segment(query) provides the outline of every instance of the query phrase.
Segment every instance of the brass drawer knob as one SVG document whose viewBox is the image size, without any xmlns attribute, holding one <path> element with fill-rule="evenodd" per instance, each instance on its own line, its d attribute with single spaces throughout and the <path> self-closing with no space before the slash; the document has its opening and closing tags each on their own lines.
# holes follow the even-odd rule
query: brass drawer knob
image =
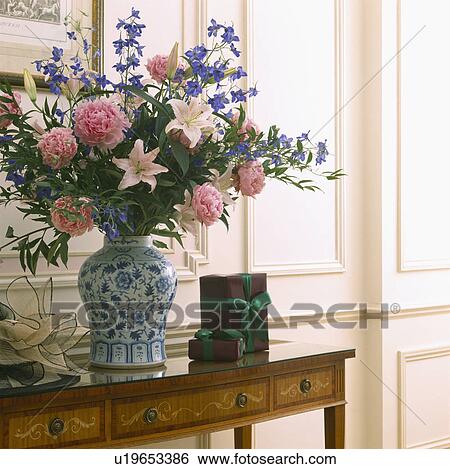
<svg viewBox="0 0 450 469">
<path fill-rule="evenodd" d="M 311 389 L 312 388 L 312 384 L 310 380 L 308 379 L 304 379 L 300 384 L 300 389 L 303 394 L 307 394 Z"/>
<path fill-rule="evenodd" d="M 156 409 L 154 408 L 149 408 L 144 412 L 144 416 L 143 417 L 145 422 L 150 424 L 155 422 L 156 421 L 158 417 L 158 413 Z"/>
<path fill-rule="evenodd" d="M 241 408 L 243 408 L 247 405 L 248 401 L 248 397 L 247 396 L 245 393 L 241 393 L 237 395 L 236 401 L 236 405 Z"/>
<path fill-rule="evenodd" d="M 64 432 L 64 429 L 65 425 L 63 420 L 59 418 L 54 418 L 49 424 L 48 429 L 51 436 L 56 437 Z"/>
</svg>

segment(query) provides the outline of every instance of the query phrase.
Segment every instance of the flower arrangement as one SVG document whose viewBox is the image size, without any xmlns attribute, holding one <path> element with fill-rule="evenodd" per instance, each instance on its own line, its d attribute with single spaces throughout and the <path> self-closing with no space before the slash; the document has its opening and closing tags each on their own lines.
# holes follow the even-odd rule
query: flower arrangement
<svg viewBox="0 0 450 469">
<path fill-rule="evenodd" d="M 0 204 L 18 203 L 17 209 L 41 225 L 29 233 L 18 234 L 9 226 L 6 233 L 8 241 L 1 249 L 10 246 L 19 252 L 22 267 L 35 273 L 39 256 L 43 256 L 50 264 L 67 263 L 69 238 L 80 236 L 96 227 L 110 239 L 120 236 L 156 234 L 155 246 L 166 247 L 160 237 L 173 237 L 181 243 L 184 232 L 195 233 L 197 221 L 209 227 L 220 220 L 228 226 L 229 209 L 240 195 L 254 197 L 261 193 L 269 177 L 305 190 L 316 191 L 318 187 L 312 178 L 303 176 L 306 171 L 333 181 L 343 175 L 341 171 L 321 171 L 320 166 L 329 154 L 325 141 L 314 144 L 305 132 L 295 139 L 285 136 L 273 125 L 266 134 L 245 114 L 244 103 L 259 94 L 255 86 L 242 90 L 238 83 L 247 75 L 241 66 L 233 67 L 233 57 L 239 57 L 238 38 L 233 27 L 212 20 L 208 30 L 212 46 L 198 45 L 179 55 L 176 43 L 168 56 L 156 55 L 147 62 L 148 77 L 138 72 L 144 52 L 139 40 L 145 27 L 137 10 L 132 9 L 131 15 L 117 23 L 119 37 L 113 44 L 118 58 L 114 67 L 120 78 L 114 82 L 94 71 L 92 63 L 102 53 L 92 48 L 87 39 L 89 32 L 70 17 L 66 18 L 69 39 L 78 44 L 78 54 L 67 58 L 61 48 L 53 47 L 51 57 L 33 62 L 38 72 L 43 73 L 56 99 L 39 104 L 35 83 L 29 71 L 24 71 L 25 90 L 34 107 L 28 113 L 21 110 L 21 95 L 7 83 L 0 84 L 0 169 L 6 173 L 6 181 L 0 189 Z"/>
</svg>

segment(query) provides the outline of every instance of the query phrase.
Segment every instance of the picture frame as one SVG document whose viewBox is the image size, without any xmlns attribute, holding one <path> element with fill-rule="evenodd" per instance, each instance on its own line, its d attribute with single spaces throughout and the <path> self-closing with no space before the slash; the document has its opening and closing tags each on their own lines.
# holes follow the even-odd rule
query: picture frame
<svg viewBox="0 0 450 469">
<path fill-rule="evenodd" d="M 55 45 L 69 52 L 74 49 L 74 44 L 67 36 L 67 29 L 64 23 L 64 18 L 70 11 L 74 18 L 82 21 L 83 26 L 92 28 L 92 35 L 91 40 L 94 50 L 103 50 L 104 30 L 104 0 L 0 0 L 0 81 L 7 81 L 14 86 L 23 87 L 23 69 L 27 68 L 32 73 L 38 88 L 43 89 L 49 89 L 42 74 L 35 71 L 32 62 L 50 55 L 51 48 Z M 103 72 L 103 56 L 99 57 L 94 68 L 98 73 Z M 86 16 L 81 13 L 86 11 Z"/>
</svg>

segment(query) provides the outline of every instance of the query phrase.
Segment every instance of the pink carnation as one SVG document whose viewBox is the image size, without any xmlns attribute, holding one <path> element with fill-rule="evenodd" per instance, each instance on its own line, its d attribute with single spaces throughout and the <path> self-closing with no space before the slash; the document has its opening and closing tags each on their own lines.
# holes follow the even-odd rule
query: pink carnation
<svg viewBox="0 0 450 469">
<path fill-rule="evenodd" d="M 241 192 L 244 195 L 253 197 L 258 194 L 261 193 L 265 185 L 265 177 L 264 170 L 261 163 L 256 160 L 247 162 L 238 168 L 235 180 L 235 186 L 236 190 Z"/>
<path fill-rule="evenodd" d="M 256 133 L 257 136 L 260 132 L 260 130 L 257 124 L 250 118 L 246 118 L 243 122 L 239 130 L 238 129 L 238 134 L 242 135 L 242 140 L 243 140 L 249 137 L 248 132 L 253 129 Z M 235 112 L 232 117 L 232 121 L 235 125 L 238 123 L 239 119 L 239 112 Z"/>
<path fill-rule="evenodd" d="M 6 103 L 4 102 L 0 102 L 0 129 L 9 127 L 12 122 L 11 120 L 2 116 L 6 114 L 14 114 L 21 115 L 22 113 L 20 106 L 21 100 L 21 94 L 15 91 L 14 90 L 13 95 L 16 102 L 10 102 Z M 3 93 L 2 92 L 1 96 L 11 99 L 11 96 Z"/>
<path fill-rule="evenodd" d="M 148 71 L 152 77 L 156 82 L 161 83 L 167 79 L 167 74 L 168 56 L 164 55 L 157 54 L 153 58 L 148 60 L 146 67 Z"/>
<path fill-rule="evenodd" d="M 71 196 L 65 196 L 56 200 L 54 207 L 51 211 L 51 219 L 55 228 L 61 232 L 67 233 L 72 237 L 81 236 L 87 231 L 91 231 L 93 227 L 92 208 L 88 205 L 78 205 L 74 208 L 73 199 Z M 83 203 L 88 201 L 80 199 Z"/>
<path fill-rule="evenodd" d="M 67 128 L 54 128 L 42 135 L 42 138 L 38 144 L 38 146 L 43 158 L 43 163 L 54 169 L 59 169 L 69 165 L 74 156 L 76 155 L 78 146 L 72 130 Z"/>
<path fill-rule="evenodd" d="M 202 185 L 197 185 L 194 189 L 191 203 L 196 219 L 207 226 L 213 225 L 221 216 L 223 212 L 223 201 L 222 196 L 218 190 L 214 186 L 209 183 L 205 183 Z"/>
<path fill-rule="evenodd" d="M 109 99 L 103 97 L 95 100 L 87 100 L 81 103 L 75 110 L 75 121 L 74 132 L 81 142 L 89 146 L 96 146 L 102 150 L 110 150 L 116 147 L 124 138 L 124 131 L 132 126 L 123 111 Z"/>
</svg>

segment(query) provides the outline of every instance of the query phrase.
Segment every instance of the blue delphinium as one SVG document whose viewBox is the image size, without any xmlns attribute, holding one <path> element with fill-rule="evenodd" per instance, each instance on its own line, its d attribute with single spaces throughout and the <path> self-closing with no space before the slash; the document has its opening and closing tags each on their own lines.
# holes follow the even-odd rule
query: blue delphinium
<svg viewBox="0 0 450 469">
<path fill-rule="evenodd" d="M 199 45 L 185 52 L 186 57 L 191 60 L 197 60 L 202 61 L 206 58 L 208 51 L 204 45 Z"/>
<path fill-rule="evenodd" d="M 234 28 L 231 26 L 226 26 L 222 35 L 223 42 L 230 44 L 233 42 L 237 42 L 239 41 L 239 37 L 235 34 Z"/>
<path fill-rule="evenodd" d="M 282 134 L 279 139 L 281 145 L 285 148 L 290 148 L 292 145 L 293 138 L 290 138 L 288 137 L 284 134 Z"/>
<path fill-rule="evenodd" d="M 185 92 L 187 96 L 190 96 L 195 97 L 201 94 L 202 92 L 202 88 L 200 84 L 196 81 L 190 80 L 192 81 L 188 81 L 185 88 Z"/>
<path fill-rule="evenodd" d="M 240 57 L 241 53 L 241 51 L 240 51 L 236 48 L 234 44 L 230 44 L 230 49 L 233 54 L 237 57 Z"/>
<path fill-rule="evenodd" d="M 298 137 L 297 138 L 298 140 L 302 142 L 305 141 L 309 141 L 309 135 L 310 131 L 309 131 L 305 133 L 303 133 Z"/>
<path fill-rule="evenodd" d="M 140 65 L 140 59 L 143 55 L 144 46 L 140 44 L 138 39 L 142 36 L 143 31 L 146 27 L 145 25 L 136 21 L 140 18 L 140 12 L 133 8 L 131 14 L 128 18 L 119 20 L 116 26 L 117 30 L 120 31 L 120 38 L 113 42 L 115 53 L 118 57 L 118 62 L 112 66 L 121 75 L 121 82 L 113 86 L 117 90 L 122 91 L 124 87 L 129 84 L 138 88 L 143 88 L 141 80 L 143 76 L 135 71 Z"/>
<path fill-rule="evenodd" d="M 62 59 L 64 52 L 65 51 L 61 48 L 58 48 L 54 46 L 52 50 L 52 59 L 54 62 L 58 62 Z"/>
<path fill-rule="evenodd" d="M 7 173 L 6 180 L 12 182 L 16 187 L 24 184 L 25 182 L 25 177 L 22 175 L 17 171 L 11 171 Z"/>
<path fill-rule="evenodd" d="M 212 67 L 209 67 L 209 72 L 211 76 L 215 82 L 219 82 L 222 81 L 225 76 L 225 72 L 227 68 L 226 64 L 222 62 L 218 61 L 216 61 Z"/>
<path fill-rule="evenodd" d="M 260 92 L 255 88 L 257 87 L 250 87 L 248 91 L 248 95 L 249 97 L 253 97 L 258 96 L 256 95 Z"/>
<path fill-rule="evenodd" d="M 208 104 L 213 108 L 215 112 L 217 112 L 223 109 L 225 109 L 226 105 L 230 102 L 228 98 L 226 96 L 225 92 L 221 92 L 221 93 L 216 94 L 208 99 Z"/>
<path fill-rule="evenodd" d="M 233 74 L 230 75 L 230 79 L 233 81 L 238 80 L 243 77 L 246 77 L 247 75 L 247 74 L 243 68 L 241 67 L 243 66 L 238 66 Z"/>
<path fill-rule="evenodd" d="M 217 21 L 213 19 L 211 19 L 211 26 L 208 27 L 208 37 L 215 36 L 213 37 L 217 37 L 218 32 L 223 28 L 223 25 L 217 23 Z"/>
<path fill-rule="evenodd" d="M 232 102 L 234 103 L 245 102 L 247 99 L 246 94 L 247 93 L 240 89 L 236 90 L 232 90 L 231 92 Z"/>
<path fill-rule="evenodd" d="M 326 161 L 326 157 L 330 154 L 326 146 L 327 139 L 323 142 L 319 142 L 317 145 L 316 164 L 320 165 L 321 164 Z"/>
</svg>

